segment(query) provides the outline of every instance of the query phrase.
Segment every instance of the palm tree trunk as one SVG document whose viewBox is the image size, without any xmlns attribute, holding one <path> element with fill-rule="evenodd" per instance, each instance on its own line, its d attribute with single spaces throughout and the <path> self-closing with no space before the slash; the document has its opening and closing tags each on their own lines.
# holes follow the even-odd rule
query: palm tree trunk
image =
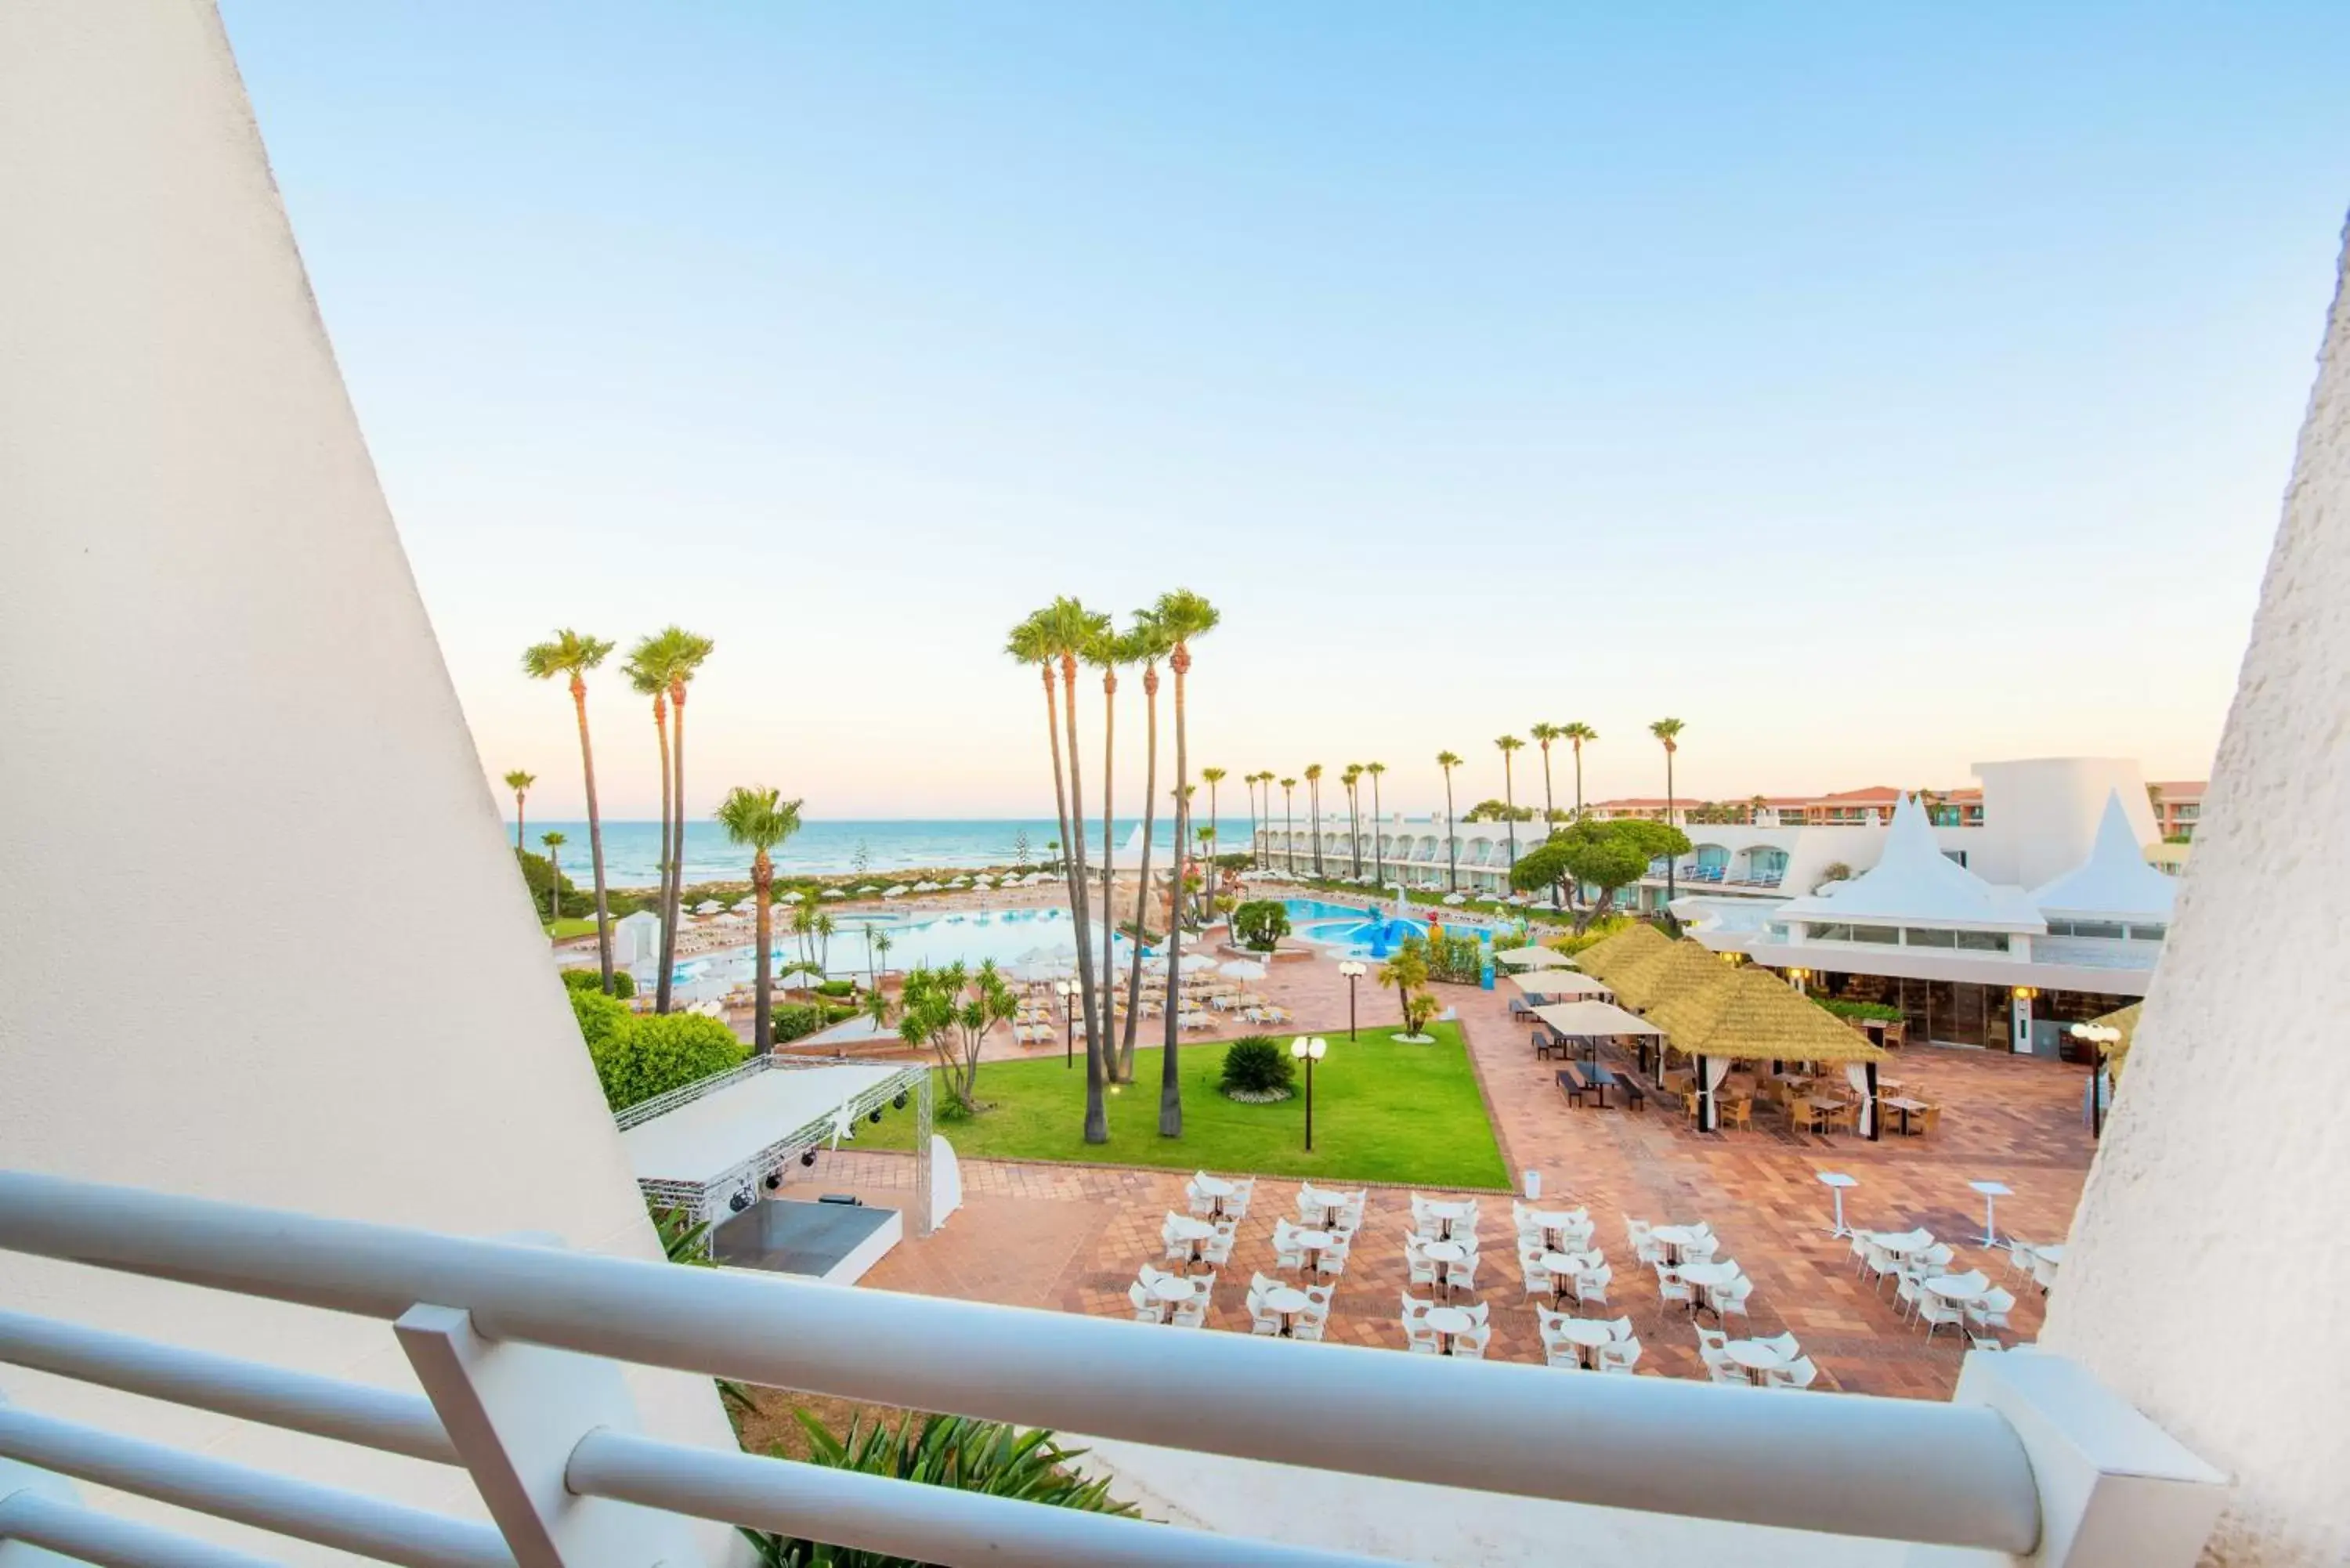
<svg viewBox="0 0 2350 1568">
<path fill-rule="evenodd" d="M 1579 822 L 1583 815 L 1583 779 L 1581 763 L 1581 742 L 1578 739 L 1574 745 L 1575 815 Z"/>
<path fill-rule="evenodd" d="M 1048 733 L 1053 762 L 1057 826 L 1060 833 L 1060 843 L 1066 846 L 1070 838 L 1068 811 L 1061 751 L 1060 724 L 1056 704 L 1055 677 L 1051 661 L 1042 662 L 1044 692 L 1046 700 Z M 1066 860 L 1064 855 L 1060 869 L 1066 879 Z"/>
<path fill-rule="evenodd" d="M 515 790 L 515 796 L 517 812 L 515 828 L 515 847 L 518 853 L 524 851 L 525 840 L 525 791 Z"/>
<path fill-rule="evenodd" d="M 773 1050 L 772 999 L 771 914 L 769 896 L 772 886 L 772 861 L 764 848 L 755 855 L 752 868 L 752 883 L 755 909 L 755 930 L 754 1053 L 764 1055 Z"/>
<path fill-rule="evenodd" d="M 1458 892 L 1457 838 L 1454 830 L 1454 802 L 1450 770 L 1446 769 L 1445 774 L 1447 802 L 1447 844 L 1449 879 L 1449 891 Z"/>
<path fill-rule="evenodd" d="M 1260 841 L 1260 816 L 1258 807 L 1258 787 L 1252 780 L 1249 784 L 1249 795 L 1252 832 L 1251 836 L 1252 854 L 1252 866 L 1261 870 L 1263 866 L 1263 847 Z"/>
<path fill-rule="evenodd" d="M 1121 1082 L 1133 1081 L 1144 937 L 1147 932 L 1152 843 L 1154 832 L 1158 734 L 1156 717 L 1158 681 L 1155 664 L 1146 664 L 1144 678 L 1147 722 L 1146 790 L 1141 857 L 1134 904 L 1136 933 L 1131 948 L 1126 1016 L 1122 1032 L 1118 1076 Z M 1177 864 L 1181 864 L 1179 846 Z"/>
<path fill-rule="evenodd" d="M 1311 829 L 1315 836 L 1313 843 L 1313 861 L 1315 878 L 1320 879 L 1325 876 L 1321 841 L 1318 780 L 1309 784 L 1309 808 Z"/>
<path fill-rule="evenodd" d="M 559 863 L 559 850 L 551 845 L 547 849 L 547 857 L 550 868 L 549 916 L 550 924 L 559 919 L 559 893 L 560 884 Z"/>
<path fill-rule="evenodd" d="M 1287 872 L 1294 877 L 1295 870 L 1295 860 L 1291 793 L 1284 789 L 1284 850 Z"/>
<path fill-rule="evenodd" d="M 671 808 L 674 826 L 672 843 L 673 867 L 668 916 L 664 922 L 662 967 L 665 972 L 674 966 L 677 943 L 677 927 L 682 913 L 682 864 L 686 821 L 684 769 L 686 703 L 683 685 L 675 685 L 671 692 L 673 722 L 671 761 L 674 782 Z"/>
<path fill-rule="evenodd" d="M 1189 663 L 1188 650 L 1179 642 L 1170 660 L 1174 675 L 1173 704 L 1176 748 L 1175 831 L 1176 896 L 1171 902 L 1168 939 L 1168 978 L 1162 1062 L 1159 1135 L 1170 1138 L 1182 1136 L 1182 1109 L 1179 1067 L 1179 1025 L 1181 949 L 1180 923 L 1174 917 L 1182 897 L 1188 813 L 1187 779 L 1186 678 Z"/>
<path fill-rule="evenodd" d="M 1375 870 L 1374 879 L 1383 892 L 1385 887 L 1383 850 L 1380 830 L 1381 809 L 1379 775 L 1374 773 L 1372 779 L 1374 796 L 1374 814 L 1373 838 Z"/>
<path fill-rule="evenodd" d="M 1104 670 L 1105 716 L 1104 797 L 1102 804 L 1102 827 L 1104 857 L 1101 877 L 1104 919 L 1100 981 L 1104 992 L 1103 1009 L 1106 1018 L 1115 1016 L 1109 999 L 1115 988 L 1114 939 L 1116 927 L 1114 812 L 1115 701 L 1117 683 L 1114 670 Z M 1123 1081 L 1118 1071 L 1118 1060 L 1104 1039 L 1105 1073 L 1114 1081 Z"/>
<path fill-rule="evenodd" d="M 1508 756 L 1505 753 L 1505 815 L 1507 818 L 1508 865 L 1513 869 L 1516 857 L 1514 826 L 1515 826 L 1513 770 Z"/>
<path fill-rule="evenodd" d="M 1542 747 L 1542 757 L 1545 805 L 1544 822 L 1546 837 L 1549 831 L 1555 806 L 1552 780 L 1551 758 L 1549 746 L 1546 742 Z"/>
<path fill-rule="evenodd" d="M 575 673 L 571 685 L 579 732 L 593 873 L 599 961 L 603 992 L 608 995 L 613 989 L 613 961 L 607 898 L 606 873 L 596 778 L 585 699 L 585 681 Z"/>
<path fill-rule="evenodd" d="M 1087 891 L 1083 834 L 1082 774 L 1075 713 L 1076 659 L 1065 655 L 1062 663 L 1064 711 L 1062 716 L 1067 751 L 1070 825 L 1076 829 L 1068 841 L 1071 852 L 1066 857 L 1076 936 L 1076 962 L 1088 1043 L 1087 1073 L 1087 1089 L 1083 1138 L 1091 1145 L 1108 1141 L 1105 1106 L 1104 1039 L 1098 1018 L 1099 993 L 1097 990 L 1089 942 Z"/>
<path fill-rule="evenodd" d="M 671 903 L 673 849 L 671 839 L 673 774 L 671 770 L 666 694 L 656 695 L 654 715 L 657 730 L 660 774 L 660 872 L 657 902 L 662 931 L 661 957 L 659 961 L 656 992 L 656 1012 L 665 1015 L 671 1007 L 673 964 L 667 960 L 674 921 Z"/>
<path fill-rule="evenodd" d="M 1666 750 L 1668 784 L 1667 826 L 1674 826 L 1674 807 L 1673 750 L 1669 744 Z M 1676 873 L 1677 857 L 1668 856 L 1668 908 L 1677 896 Z"/>
</svg>

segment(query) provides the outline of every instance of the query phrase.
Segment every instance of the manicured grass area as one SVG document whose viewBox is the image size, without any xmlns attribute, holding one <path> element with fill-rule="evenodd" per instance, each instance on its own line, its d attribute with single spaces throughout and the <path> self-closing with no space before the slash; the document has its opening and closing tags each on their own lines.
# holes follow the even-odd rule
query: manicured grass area
<svg viewBox="0 0 2350 1568">
<path fill-rule="evenodd" d="M 598 926 L 592 917 L 572 919 L 568 918 L 551 922 L 542 921 L 542 927 L 551 940 L 563 940 L 594 934 Z"/>
<path fill-rule="evenodd" d="M 1137 1082 L 1115 1086 L 1107 1100 L 1110 1142 L 1091 1146 L 1083 1141 L 1084 1062 L 1069 1071 L 1060 1059 L 983 1064 L 976 1091 L 986 1110 L 971 1121 L 941 1123 L 939 1129 L 963 1157 L 1094 1162 L 1442 1186 L 1503 1187 L 1507 1180 L 1457 1024 L 1436 1023 L 1433 1045 L 1396 1044 L 1391 1025 L 1364 1029 L 1356 1043 L 1336 1033 L 1315 1074 L 1315 1151 L 1304 1152 L 1304 1089 L 1288 1101 L 1255 1106 L 1228 1099 L 1216 1087 L 1226 1042 L 1205 1042 L 1179 1049 L 1185 1130 L 1180 1140 L 1158 1136 L 1161 1051 L 1137 1050 Z M 892 1114 L 878 1127 L 860 1128 L 860 1141 L 881 1147 L 908 1147 L 912 1117 Z"/>
</svg>

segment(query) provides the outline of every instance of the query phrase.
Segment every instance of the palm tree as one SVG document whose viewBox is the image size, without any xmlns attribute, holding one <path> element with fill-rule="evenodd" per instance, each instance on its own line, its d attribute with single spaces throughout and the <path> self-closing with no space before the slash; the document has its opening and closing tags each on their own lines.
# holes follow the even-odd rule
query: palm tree
<svg viewBox="0 0 2350 1568">
<path fill-rule="evenodd" d="M 1064 859 L 1071 899 L 1072 918 L 1077 934 L 1076 962 L 1088 1043 L 1087 1095 L 1083 1138 L 1089 1144 L 1106 1143 L 1108 1136 L 1104 1098 L 1107 1042 L 1098 1015 L 1102 995 L 1097 984 L 1089 942 L 1089 900 L 1087 886 L 1081 761 L 1074 707 L 1078 661 L 1107 628 L 1108 617 L 1087 610 L 1078 600 L 1063 596 L 1040 613 L 1039 628 L 1044 643 L 1059 667 L 1062 681 L 1062 727 L 1067 759 L 1068 826 L 1071 829 Z"/>
<path fill-rule="evenodd" d="M 1677 738 L 1683 729 L 1683 722 L 1676 718 L 1665 718 L 1649 724 L 1650 733 L 1661 742 L 1665 753 L 1668 792 L 1666 822 L 1668 826 L 1675 826 L 1675 791 L 1673 776 L 1673 760 L 1678 748 Z M 1677 895 L 1674 857 L 1668 856 L 1667 860 L 1668 891 L 1668 907 Z"/>
<path fill-rule="evenodd" d="M 1361 879 L 1360 852 L 1359 784 L 1364 773 L 1361 764 L 1349 763 L 1342 772 L 1340 778 L 1347 797 L 1350 824 L 1350 854 L 1353 878 L 1357 881 Z"/>
<path fill-rule="evenodd" d="M 1012 629 L 1003 651 L 1017 661 L 1039 666 L 1046 705 L 1048 739 L 1052 754 L 1056 817 L 1061 837 L 1048 844 L 1048 858 L 1056 864 L 1048 868 L 1057 869 L 1061 846 L 1070 837 L 1055 681 L 1055 660 L 1043 621 L 1044 611 L 1037 611 Z"/>
<path fill-rule="evenodd" d="M 522 659 L 526 676 L 543 680 L 565 675 L 575 707 L 581 751 L 593 871 L 601 983 L 607 994 L 613 989 L 613 960 L 607 902 L 606 877 L 596 777 L 586 703 L 585 671 L 598 667 L 613 649 L 615 643 L 588 637 L 568 628 L 556 630 L 549 640 L 527 648 Z"/>
<path fill-rule="evenodd" d="M 1105 701 L 1105 743 L 1103 753 L 1102 846 L 1101 890 L 1103 903 L 1101 981 L 1106 992 L 1103 1012 L 1108 1013 L 1107 993 L 1114 988 L 1115 880 L 1114 805 L 1115 707 L 1119 665 L 1132 661 L 1135 646 L 1131 639 L 1117 631 L 1109 616 L 1103 616 L 1097 631 L 1080 655 L 1084 662 L 1101 670 Z M 1105 1042 L 1105 1072 L 1115 1081 L 1121 1081 L 1118 1058 L 1110 1054 Z"/>
<path fill-rule="evenodd" d="M 1180 896 L 1189 801 L 1186 683 L 1191 663 L 1190 643 L 1215 629 L 1221 615 L 1207 598 L 1185 587 L 1163 592 L 1152 607 L 1150 618 L 1170 644 L 1169 663 L 1174 677 L 1173 701 L 1176 746 L 1177 822 L 1174 840 Z M 1178 1068 L 1178 1009 L 1173 1002 L 1180 997 L 1181 940 L 1171 919 L 1167 946 L 1169 1005 L 1165 1016 L 1159 1128 L 1161 1137 L 1180 1137 L 1182 1130 L 1182 1112 Z"/>
<path fill-rule="evenodd" d="M 1529 734 L 1538 743 L 1541 753 L 1544 797 L 1544 820 L 1546 836 L 1555 814 L 1555 802 L 1553 796 L 1551 764 L 1551 742 L 1563 737 L 1562 727 L 1545 722 L 1536 722 L 1530 727 Z"/>
<path fill-rule="evenodd" d="M 1452 769 L 1462 764 L 1463 758 L 1447 749 L 1440 753 L 1436 759 L 1444 774 L 1447 804 L 1446 815 L 1449 890 L 1458 892 L 1457 851 L 1457 838 L 1454 833 L 1454 807 L 1452 780 Z"/>
<path fill-rule="evenodd" d="M 1220 827 L 1220 807 L 1218 802 L 1218 786 L 1228 775 L 1227 770 L 1221 767 L 1203 767 L 1200 777 L 1209 786 L 1211 797 L 1211 826 Z"/>
<path fill-rule="evenodd" d="M 682 872 L 686 826 L 685 756 L 685 727 L 688 688 L 714 647 L 712 641 L 672 625 L 660 634 L 670 680 L 669 694 L 672 718 L 671 763 L 675 783 L 672 808 L 675 825 L 672 843 L 675 861 L 662 930 L 662 969 L 665 974 L 675 963 L 678 925 L 681 914 Z"/>
<path fill-rule="evenodd" d="M 777 789 L 762 786 L 735 786 L 714 812 L 714 817 L 725 829 L 731 843 L 754 848 L 750 880 L 754 906 L 756 955 L 755 960 L 754 1053 L 764 1055 L 773 1049 L 771 898 L 773 888 L 772 850 L 795 833 L 801 826 L 799 800 L 781 801 Z"/>
<path fill-rule="evenodd" d="M 516 804 L 515 837 L 515 847 L 518 853 L 523 850 L 525 843 L 525 802 L 527 792 L 536 782 L 536 775 L 522 770 L 512 770 L 504 774 L 504 784 L 514 793 Z"/>
<path fill-rule="evenodd" d="M 1324 876 L 1320 826 L 1321 815 L 1319 806 L 1318 785 L 1324 771 L 1322 764 L 1318 763 L 1307 765 L 1303 774 L 1309 789 L 1309 816 L 1313 840 L 1314 875 L 1318 879 Z"/>
<path fill-rule="evenodd" d="M 1584 745 L 1599 738 L 1595 729 L 1577 720 L 1561 726 L 1560 737 L 1568 741 L 1573 748 L 1575 774 L 1575 816 L 1579 820 L 1583 814 L 1584 805 L 1583 797 L 1582 753 Z"/>
<path fill-rule="evenodd" d="M 879 995 L 879 975 L 887 970 L 882 961 L 894 944 L 889 936 L 875 923 L 866 922 L 863 929 L 868 950 L 868 986 L 874 995 Z"/>
<path fill-rule="evenodd" d="M 1292 814 L 1293 792 L 1298 781 L 1295 777 L 1285 777 L 1278 781 L 1284 793 L 1284 848 L 1289 874 L 1294 877 L 1295 873 L 1295 856 Z"/>
<path fill-rule="evenodd" d="M 1251 820 L 1251 859 L 1253 867 L 1261 869 L 1263 865 L 1263 848 L 1260 837 L 1260 818 L 1258 807 L 1258 787 L 1267 775 L 1255 771 L 1243 774 L 1243 781 L 1248 790 L 1249 805 Z"/>
<path fill-rule="evenodd" d="M 560 831 L 549 831 L 543 834 L 540 841 L 546 850 L 550 875 L 548 919 L 551 923 L 559 919 L 559 898 L 561 878 L 559 868 L 559 848 L 567 840 Z"/>
<path fill-rule="evenodd" d="M 1126 1014 L 1119 1050 L 1118 1080 L 1132 1082 L 1139 1019 L 1143 949 L 1149 921 L 1149 904 L 1157 794 L 1159 661 L 1171 653 L 1172 643 L 1149 609 L 1137 611 L 1128 635 L 1130 660 L 1142 663 L 1147 722 L 1146 784 L 1141 854 L 1134 902 L 1135 935 L 1131 944 Z M 1179 878 L 1182 858 L 1179 843 L 1174 857 Z"/>
<path fill-rule="evenodd" d="M 1509 849 L 1509 865 L 1513 868 L 1515 862 L 1513 758 L 1515 752 L 1523 747 L 1523 742 L 1514 735 L 1503 734 L 1494 742 L 1503 757 L 1505 772 L 1505 800 Z"/>
<path fill-rule="evenodd" d="M 657 737 L 660 780 L 660 881 L 656 902 L 664 933 L 674 923 L 669 903 L 673 867 L 672 804 L 673 776 L 671 764 L 667 658 L 669 653 L 654 637 L 639 639 L 623 667 L 623 673 L 634 691 L 650 697 Z M 656 1012 L 665 1013 L 670 1010 L 672 990 L 672 965 L 660 962 L 656 985 Z"/>
<path fill-rule="evenodd" d="M 1364 771 L 1370 778 L 1374 797 L 1373 818 L 1373 836 L 1375 867 L 1374 881 L 1385 888 L 1383 855 L 1382 814 L 1380 801 L 1380 778 L 1387 768 L 1382 762 L 1374 761 L 1364 764 Z"/>
</svg>

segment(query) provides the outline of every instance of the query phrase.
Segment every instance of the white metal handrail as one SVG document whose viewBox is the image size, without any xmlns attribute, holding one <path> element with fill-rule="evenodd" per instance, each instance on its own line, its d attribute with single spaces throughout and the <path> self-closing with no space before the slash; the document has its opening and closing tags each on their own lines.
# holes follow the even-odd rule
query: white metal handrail
<svg viewBox="0 0 2350 1568">
<path fill-rule="evenodd" d="M 1232 1334 L 1150 1333 L 1111 1320 L 804 1283 L 309 1217 L 22 1174 L 0 1174 L 0 1247 L 388 1320 L 423 1302 L 466 1311 L 482 1335 L 788 1388 L 1352 1473 L 1700 1518 L 2021 1552 L 2039 1538 L 2039 1494 L 2020 1438 L 1989 1408 L 1870 1397 L 1721 1389 L 1670 1380 L 1564 1377 L 1544 1368 L 1446 1361 L 1336 1345 L 1304 1345 Z"/>
<path fill-rule="evenodd" d="M 276 1568 L 266 1561 L 233 1549 L 194 1540 L 26 1489 L 0 1495 L 0 1542 L 19 1542 L 103 1568 Z"/>
</svg>

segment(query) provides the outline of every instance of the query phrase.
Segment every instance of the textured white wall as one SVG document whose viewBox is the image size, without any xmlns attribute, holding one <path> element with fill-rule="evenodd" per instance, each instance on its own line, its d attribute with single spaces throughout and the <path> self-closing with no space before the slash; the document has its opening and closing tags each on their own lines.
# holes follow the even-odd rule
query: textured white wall
<svg viewBox="0 0 2350 1568">
<path fill-rule="evenodd" d="M 2109 795 L 2118 792 L 2132 827 L 2142 846 L 2158 837 L 2141 769 L 2136 760 L 2114 758 L 2045 758 L 1973 764 L 1984 792 L 1984 825 L 1970 867 L 1988 880 L 2033 888 L 2076 868 L 2088 857 Z"/>
<path fill-rule="evenodd" d="M 2350 866 L 2350 304 L 2337 293 L 2282 524 L 2169 942 L 2134 1043 L 2126 1085 L 2085 1195 L 2043 1342 L 2075 1355 L 2191 1449 L 2237 1476 L 2238 1497 L 2213 1542 L 2212 1560 L 2241 1568 L 2341 1563 L 2350 1555 L 2350 1365 L 2335 1344 L 2350 1293 L 2350 1259 L 2334 1220 L 2350 1180 L 2350 1137 L 2342 1120 L 2350 979 L 2339 912 L 2344 867 Z"/>
<path fill-rule="evenodd" d="M 585 1247 L 650 1256 L 654 1242 L 525 896 L 314 305 L 224 35 L 209 0 L 10 0 L 0 15 L 0 1164 L 466 1233 L 549 1231 Z M 408 1382 L 385 1327 L 11 1258 L 0 1266 L 0 1303 L 332 1373 Z M 27 1405 L 448 1508 L 470 1499 L 463 1476 L 0 1369 L 0 1389 Z M 650 1426 L 683 1439 L 732 1444 L 709 1384 L 661 1374 L 639 1382 Z M 362 888 L 346 881 L 354 831 L 387 844 Z"/>
</svg>

